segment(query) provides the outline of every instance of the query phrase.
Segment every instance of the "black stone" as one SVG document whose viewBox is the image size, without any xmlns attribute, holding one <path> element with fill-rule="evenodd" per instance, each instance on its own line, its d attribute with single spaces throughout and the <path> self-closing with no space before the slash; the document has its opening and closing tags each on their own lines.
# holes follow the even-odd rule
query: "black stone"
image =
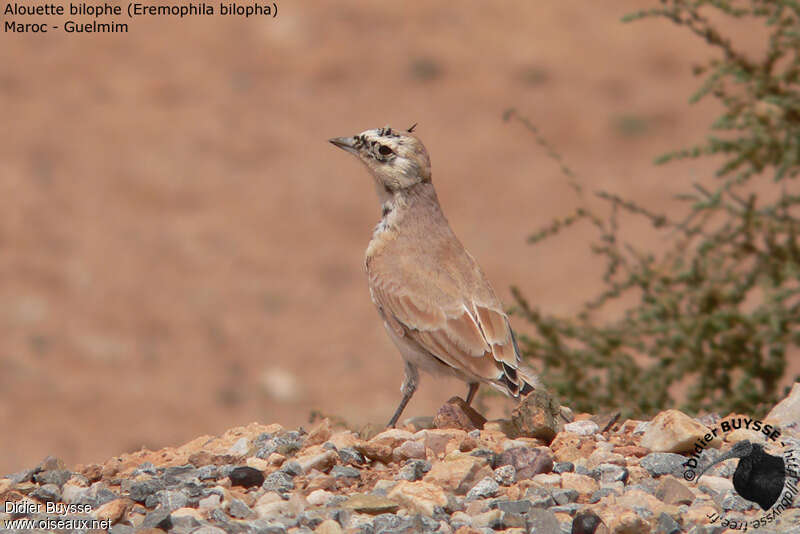
<svg viewBox="0 0 800 534">
<path fill-rule="evenodd" d="M 591 511 L 585 511 L 576 515 L 573 520 L 572 525 L 571 534 L 593 534 L 602 522 L 602 521 L 598 515 Z"/>
<path fill-rule="evenodd" d="M 264 474 L 259 470 L 248 466 L 243 466 L 233 469 L 229 475 L 228 475 L 232 485 L 247 488 L 255 486 L 259 486 L 264 483 L 265 478 Z"/>
</svg>

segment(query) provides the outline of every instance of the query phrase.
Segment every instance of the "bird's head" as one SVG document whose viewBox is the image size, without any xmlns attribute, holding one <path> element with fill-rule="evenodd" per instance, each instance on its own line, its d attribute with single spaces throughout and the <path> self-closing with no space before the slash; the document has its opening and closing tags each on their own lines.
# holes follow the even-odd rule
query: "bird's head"
<svg viewBox="0 0 800 534">
<path fill-rule="evenodd" d="M 405 131 L 397 130 L 387 126 L 383 128 L 370 129 L 350 137 L 341 137 L 330 139 L 332 144 L 351 153 L 367 166 L 374 178 L 381 198 L 390 197 L 397 192 L 423 182 L 431 182 L 430 160 L 427 151 L 422 143 L 413 133 L 414 126 Z"/>
<path fill-rule="evenodd" d="M 754 450 L 757 451 L 763 451 L 763 447 L 759 444 L 755 444 L 746 439 L 738 442 L 726 453 L 722 455 L 704 468 L 697 477 L 698 479 L 707 471 L 712 467 L 717 464 L 732 458 L 744 458 L 752 454 Z"/>
</svg>

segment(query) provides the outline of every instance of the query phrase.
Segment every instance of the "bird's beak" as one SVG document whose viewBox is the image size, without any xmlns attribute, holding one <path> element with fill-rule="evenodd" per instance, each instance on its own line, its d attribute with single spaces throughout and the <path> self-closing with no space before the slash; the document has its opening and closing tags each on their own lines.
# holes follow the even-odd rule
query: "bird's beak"
<svg viewBox="0 0 800 534">
<path fill-rule="evenodd" d="M 697 480 L 707 471 L 712 467 L 722 462 L 732 458 L 743 458 L 752 452 L 752 444 L 747 440 L 742 440 L 744 441 L 737 442 L 732 449 L 715 460 L 701 470 L 697 477 Z"/>
<path fill-rule="evenodd" d="M 329 142 L 338 147 L 348 152 L 355 154 L 358 153 L 354 145 L 355 141 L 353 137 L 337 137 L 329 139 Z"/>
</svg>

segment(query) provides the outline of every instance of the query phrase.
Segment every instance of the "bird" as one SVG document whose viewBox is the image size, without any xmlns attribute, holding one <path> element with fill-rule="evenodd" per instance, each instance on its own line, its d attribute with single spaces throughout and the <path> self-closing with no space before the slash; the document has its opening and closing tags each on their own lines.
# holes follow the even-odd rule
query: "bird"
<svg viewBox="0 0 800 534">
<path fill-rule="evenodd" d="M 401 387 L 402 399 L 386 427 L 394 427 L 417 388 L 420 370 L 438 376 L 454 376 L 469 384 L 465 402 L 470 406 L 481 383 L 487 384 L 514 398 L 527 395 L 541 385 L 534 371 L 522 364 L 517 339 L 501 303 L 479 265 L 457 238 L 444 215 L 431 179 L 431 166 L 428 151 L 414 132 L 416 124 L 404 131 L 389 127 L 369 129 L 353 136 L 331 138 L 330 143 L 350 153 L 366 166 L 373 179 L 381 207 L 381 218 L 374 231 L 365 253 L 365 265 L 371 299 L 377 308 L 385 329 L 404 359 L 404 377 Z"/>
<path fill-rule="evenodd" d="M 736 443 L 729 452 L 724 454 L 705 467 L 697 477 L 698 481 L 701 475 L 713 466 L 719 463 L 732 458 L 739 458 L 740 460 L 733 474 L 733 486 L 737 493 L 745 499 L 758 504 L 764 511 L 769 510 L 779 498 L 784 487 L 786 472 L 783 458 L 766 453 L 762 445 L 745 440 Z"/>
</svg>

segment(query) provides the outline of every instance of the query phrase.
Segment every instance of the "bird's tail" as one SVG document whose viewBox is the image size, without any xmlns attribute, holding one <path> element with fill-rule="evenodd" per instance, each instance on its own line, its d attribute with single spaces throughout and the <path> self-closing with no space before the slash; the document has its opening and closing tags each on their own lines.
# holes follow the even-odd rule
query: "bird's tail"
<svg viewBox="0 0 800 534">
<path fill-rule="evenodd" d="M 543 389 L 543 386 L 539 378 L 532 369 L 521 364 L 517 369 L 517 374 L 519 381 L 519 395 L 524 397 L 536 389 Z"/>
</svg>

